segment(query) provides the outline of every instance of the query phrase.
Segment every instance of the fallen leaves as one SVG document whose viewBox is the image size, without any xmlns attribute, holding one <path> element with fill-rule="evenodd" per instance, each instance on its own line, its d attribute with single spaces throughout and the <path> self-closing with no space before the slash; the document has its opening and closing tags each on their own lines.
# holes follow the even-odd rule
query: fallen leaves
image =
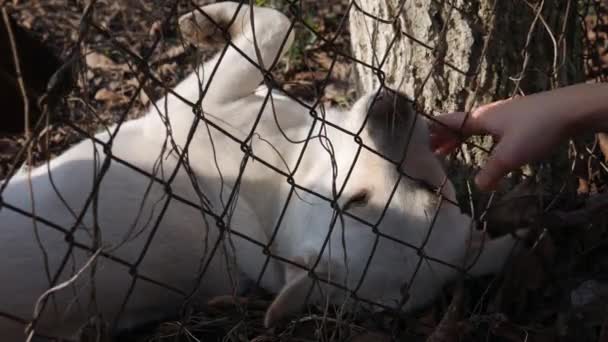
<svg viewBox="0 0 608 342">
<path fill-rule="evenodd" d="M 90 68 L 106 72 L 117 71 L 121 72 L 125 72 L 129 71 L 128 65 L 123 64 L 119 64 L 102 54 L 97 52 L 92 52 L 87 54 L 86 53 L 85 61 L 87 66 Z"/>
<path fill-rule="evenodd" d="M 125 96 L 107 89 L 103 88 L 96 92 L 94 99 L 100 101 L 109 102 L 110 107 L 117 106 L 127 103 L 129 99 Z"/>
</svg>

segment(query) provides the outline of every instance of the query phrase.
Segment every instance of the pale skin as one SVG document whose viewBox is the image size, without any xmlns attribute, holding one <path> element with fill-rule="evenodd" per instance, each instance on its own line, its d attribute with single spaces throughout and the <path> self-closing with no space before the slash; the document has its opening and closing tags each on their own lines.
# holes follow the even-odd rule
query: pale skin
<svg viewBox="0 0 608 342">
<path fill-rule="evenodd" d="M 495 102 L 478 107 L 468 115 L 464 112 L 456 112 L 440 115 L 435 118 L 440 122 L 431 124 L 431 146 L 435 153 L 443 155 L 448 154 L 455 150 L 465 138 L 474 135 L 491 135 L 498 141 L 487 161 L 475 177 L 475 183 L 480 190 L 486 191 L 495 189 L 499 181 L 508 173 L 525 164 L 541 160 L 545 156 L 561 142 L 583 132 L 608 132 L 608 83 L 579 84 L 526 96 Z M 461 130 L 461 137 L 453 133 Z"/>
</svg>

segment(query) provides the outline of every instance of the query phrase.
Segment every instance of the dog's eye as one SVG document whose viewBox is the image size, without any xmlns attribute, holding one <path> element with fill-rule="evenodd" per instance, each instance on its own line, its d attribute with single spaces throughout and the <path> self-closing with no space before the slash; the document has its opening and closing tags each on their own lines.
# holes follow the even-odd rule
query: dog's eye
<svg viewBox="0 0 608 342">
<path fill-rule="evenodd" d="M 343 209 L 346 210 L 355 207 L 365 206 L 367 203 L 369 199 L 369 191 L 366 189 L 362 189 L 349 198 L 347 202 L 344 204 Z"/>
</svg>

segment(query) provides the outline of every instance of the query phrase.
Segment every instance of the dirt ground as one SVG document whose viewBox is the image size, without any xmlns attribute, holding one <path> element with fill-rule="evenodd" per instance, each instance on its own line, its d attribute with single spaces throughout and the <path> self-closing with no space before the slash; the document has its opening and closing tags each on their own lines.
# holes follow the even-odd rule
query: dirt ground
<svg viewBox="0 0 608 342">
<path fill-rule="evenodd" d="M 385 341 L 391 336 L 403 341 L 608 341 L 608 229 L 606 215 L 599 215 L 608 206 L 594 205 L 596 197 L 605 194 L 608 169 L 605 163 L 608 156 L 608 136 L 598 136 L 590 142 L 574 142 L 571 155 L 581 160 L 571 177 L 578 187 L 577 194 L 565 194 L 554 205 L 568 210 L 528 223 L 545 236 L 531 253 L 515 257 L 512 264 L 502 277 L 467 281 L 462 296 L 454 295 L 453 288 L 447 289 L 445 297 L 429 309 L 407 317 L 365 313 L 347 320 L 325 315 L 319 308 L 311 308 L 309 313 L 285 325 L 272 330 L 265 330 L 261 324 L 269 296 L 260 294 L 237 307 L 223 301 L 176 321 L 164 322 L 145 330 L 123 337 L 123 341 L 186 341 L 205 340 L 306 341 L 344 339 L 355 341 Z M 149 64 L 151 72 L 167 87 L 172 87 L 191 71 L 197 60 L 210 52 L 198 52 L 182 43 L 176 30 L 176 16 L 172 12 L 185 13 L 189 6 L 181 4 L 175 9 L 172 1 L 154 0 L 98 0 L 91 19 L 112 33 L 108 37 L 98 30 L 80 25 L 84 8 L 79 0 L 8 1 L 12 17 L 63 60 L 70 60 L 78 42 L 85 57 L 72 63 L 74 88 L 45 124 L 32 150 L 34 161 L 39 162 L 57 154 L 83 137 L 83 133 L 91 134 L 119 120 L 135 118 L 143 114 L 148 104 L 165 93 L 163 87 L 151 82 L 140 83 L 140 74 L 132 59 L 117 51 L 117 45 L 126 46 Z M 300 25 L 296 42 L 286 61 L 275 70 L 275 78 L 287 89 L 305 99 L 320 97 L 324 103 L 341 106 L 350 104 L 355 92 L 351 80 L 351 68 L 346 60 L 337 59 L 327 87 L 320 87 L 332 63 L 330 48 Z M 608 16 L 605 12 L 589 11 L 585 21 L 588 29 L 585 39 L 588 80 L 608 81 Z M 302 0 L 303 13 L 308 13 L 305 19 L 317 32 L 327 37 L 335 34 L 348 2 Z M 21 134 L 0 134 L 0 180 L 21 164 L 26 156 L 15 156 L 26 145 L 27 135 Z M 510 193 L 511 197 L 534 197 L 528 202 L 518 202 L 519 207 L 505 206 L 507 214 L 495 211 L 497 216 L 524 211 L 537 205 L 538 189 L 525 184 Z M 349 48 L 349 34 L 345 31 L 337 36 L 334 45 L 346 52 Z M 458 314 L 445 316 L 450 303 Z"/>
</svg>

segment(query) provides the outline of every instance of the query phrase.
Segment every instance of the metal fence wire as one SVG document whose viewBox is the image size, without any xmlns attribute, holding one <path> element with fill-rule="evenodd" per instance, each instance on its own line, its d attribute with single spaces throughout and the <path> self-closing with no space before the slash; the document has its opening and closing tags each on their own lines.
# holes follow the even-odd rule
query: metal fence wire
<svg viewBox="0 0 608 342">
<path fill-rule="evenodd" d="M 11 155 L 11 167 L 6 170 L 0 190 L 0 196 L 10 187 L 12 177 L 29 172 L 20 168 L 23 163 L 43 165 L 47 159 L 75 141 L 89 139 L 95 147 L 94 169 L 90 186 L 82 186 L 86 200 L 77 207 L 66 205 L 72 216 L 69 226 L 60 224 L 52 217 L 45 217 L 32 210 L 34 206 L 15 203 L 5 196 L 0 197 L 0 210 L 31 218 L 33 230 L 31 238 L 36 239 L 39 230 L 52 230 L 62 235 L 66 248 L 59 259 L 47 261 L 44 243 L 39 241 L 39 251 L 32 252 L 45 266 L 48 288 L 31 309 L 31 317 L 4 310 L 0 298 L 0 318 L 20 324 L 28 337 L 45 338 L 37 333 L 40 316 L 53 310 L 54 297 L 60 292 L 78 291 L 74 280 L 88 278 L 94 283 L 96 270 L 110 263 L 118 265 L 129 273 L 128 287 L 114 292 L 121 297 L 116 319 L 107 325 L 119 324 L 124 311 L 138 291 L 147 286 L 162 287 L 180 309 L 182 321 L 175 321 L 175 334 L 155 335 L 158 340 L 180 337 L 192 341 L 215 323 L 192 323 L 194 315 L 188 305 L 198 293 L 198 287 L 179 288 L 166 281 L 167 275 L 141 270 L 162 230 L 166 212 L 173 206 L 180 205 L 200 213 L 199 221 L 188 223 L 195 229 L 213 229 L 219 232 L 216 241 L 205 241 L 204 253 L 193 267 L 197 272 L 188 275 L 194 283 L 203 284 L 212 276 L 211 261 L 218 252 L 223 258 L 236 241 L 255 247 L 265 260 L 253 287 L 259 286 L 272 263 L 289 264 L 287 268 L 305 270 L 313 281 L 305 303 L 320 283 L 343 290 L 356 302 L 384 311 L 393 318 L 389 333 L 409 329 L 402 319 L 408 317 L 394 307 L 358 296 L 370 268 L 379 266 L 373 262 L 377 247 L 388 240 L 393 248 L 410 249 L 416 257 L 411 277 L 403 284 L 401 306 L 407 304 L 409 290 L 416 282 L 419 269 L 429 263 L 453 269 L 465 279 L 469 279 L 468 267 L 428 255 L 425 248 L 431 234 L 435 234 L 435 222 L 443 206 L 456 205 L 473 215 L 474 229 L 486 227 L 486 214 L 493 197 L 473 201 L 471 192 L 462 204 L 443 196 L 446 177 L 438 187 L 406 173 L 401 166 L 408 155 L 385 155 L 362 137 L 361 132 L 342 127 L 325 117 L 328 90 L 332 85 L 337 68 L 347 66 L 370 69 L 376 78 L 378 95 L 395 85 L 393 78 L 383 72 L 389 50 L 400 39 L 428 51 L 428 64 L 433 71 L 464 73 L 441 50 L 441 42 L 452 28 L 445 23 L 435 41 L 422 41 L 407 31 L 396 34 L 376 61 L 358 60 L 349 51 L 348 17 L 354 10 L 379 23 L 397 25 L 406 0 L 396 2 L 396 15 L 379 15 L 366 12 L 358 0 L 321 4 L 304 0 L 255 1 L 259 5 L 276 7 L 288 16 L 297 38 L 291 53 L 304 60 L 309 52 L 302 46 L 314 40 L 316 49 L 328 52 L 323 71 L 314 70 L 303 61 L 300 67 L 309 87 L 307 101 L 302 100 L 300 90 L 282 71 L 297 68 L 279 60 L 263 67 L 257 61 L 243 54 L 247 61 L 259 69 L 265 86 L 297 101 L 311 119 L 307 139 L 292 142 L 298 145 L 295 168 L 283 168 L 257 154 L 253 144 L 254 139 L 264 140 L 256 130 L 265 112 L 273 110 L 275 92 L 265 91 L 261 107 L 249 131 L 242 135 L 227 130 L 210 117 L 201 104 L 219 76 L 213 69 L 197 96 L 189 98 L 177 93 L 173 87 L 177 80 L 200 67 L 201 60 L 217 55 L 219 63 L 230 48 L 241 52 L 224 25 L 217 25 L 218 34 L 228 39 L 215 52 L 199 51 L 187 45 L 176 30 L 179 16 L 192 10 L 204 13 L 195 1 L 137 2 L 114 3 L 100 0 L 68 3 L 64 15 L 50 11 L 43 15 L 60 26 L 77 20 L 63 46 L 70 48 L 61 52 L 65 63 L 50 80 L 47 93 L 41 103 L 43 114 L 20 138 L 20 149 Z M 129 121 L 143 111 L 150 99 L 156 99 L 164 93 L 171 94 L 195 114 L 181 146 L 170 137 L 174 128 L 167 124 L 167 137 L 155 155 L 140 156 L 156 161 L 153 170 L 145 170 L 116 154 L 116 137 Z M 133 234 L 129 239 L 139 239 L 137 256 L 127 258 L 119 255 L 120 246 L 107 246 L 103 240 L 105 227 L 98 223 L 99 192 L 108 171 L 117 165 L 127 169 L 150 189 L 164 189 L 158 199 L 147 194 L 137 201 L 143 206 L 147 201 L 153 212 L 139 214 L 129 231 Z M 238 213 L 241 186 L 252 164 L 276 174 L 276 181 L 288 184 L 289 191 L 283 202 L 272 204 L 280 209 L 268 241 L 261 241 L 232 226 Z M 341 196 L 363 153 L 373 154 L 399 171 L 376 221 L 367 221 L 340 206 Z M 285 227 L 282 222 L 291 202 L 309 198 L 334 210 L 314 260 L 294 261 L 283 254 L 275 239 Z M 345 219 L 364 225 L 375 237 L 358 285 L 349 286 L 320 272 L 322 256 L 328 254 L 332 235 L 341 234 Z M 406 181 L 436 195 L 435 207 L 427 214 L 428 228 L 422 244 L 414 244 L 379 228 L 398 186 Z M 608 76 L 606 7 L 599 1 L 583 0 L 570 5 L 579 15 L 583 49 L 580 57 L 589 81 L 605 82 Z M 203 162 L 208 168 L 219 171 L 217 154 L 227 153 L 229 147 L 214 144 L 211 132 L 224 135 L 241 149 L 239 172 L 234 180 L 218 178 L 213 187 L 226 189 L 221 201 L 211 200 L 190 165 L 196 155 L 191 155 L 194 132 L 207 131 L 213 156 Z M 325 146 L 333 164 L 327 168 L 333 188 L 329 193 L 299 185 L 297 174 L 304 166 L 300 162 L 314 139 Z M 357 144 L 355 157 L 350 167 L 337 169 L 331 140 L 323 133 L 333 129 Z M 324 315 L 316 324 L 344 324 L 343 328 L 366 326 L 355 314 L 332 319 L 328 307 L 321 306 Z M 419 120 L 433 120 L 434 115 L 419 105 L 419 97 L 432 78 L 430 71 L 410 95 Z M 52 1 L 46 4 L 4 4 L 4 9 L 23 21 L 23 12 L 29 9 L 57 9 Z M 529 8 L 540 20 L 533 25 L 546 25 L 540 11 L 543 1 L 512 0 Z M 319 16 L 332 16 L 332 23 L 320 25 L 310 20 L 309 7 L 325 9 Z M 439 328 L 431 323 L 426 329 L 410 330 L 411 336 L 426 337 Z M 554 36 L 560 56 L 569 55 L 571 47 L 560 45 L 567 33 Z M 255 338 L 254 331 L 263 331 L 259 322 L 243 332 L 238 340 Z M 239 323 L 259 319 L 244 306 L 240 308 Z M 89 64 L 92 55 L 110 72 L 103 76 Z M 478 140 L 464 141 L 466 148 L 489 152 Z M 130 19 L 141 21 L 138 32 L 124 30 Z M 105 82 L 113 83 L 114 92 L 100 92 L 95 89 Z M 166 117 L 166 103 L 152 104 L 160 117 Z M 522 58 L 522 73 L 526 72 L 527 51 L 515 51 Z M 190 189 L 185 193 L 174 183 L 190 181 Z M 407 146 L 412 137 L 410 131 L 399 133 Z M 167 157 L 175 158 L 171 170 L 162 166 Z M 92 326 L 98 315 L 93 308 L 88 310 Z M 479 75 L 475 70 L 466 72 L 472 83 Z M 352 336 L 339 334 L 316 339 L 337 339 Z M 75 264 L 75 255 L 86 256 L 84 264 Z M 479 32 L 484 42 L 494 38 L 487 32 Z M 344 101 L 350 102 L 351 91 L 346 87 Z M 448 14 L 459 10 L 459 5 L 451 4 Z M 473 55 L 472 66 L 485 58 Z M 61 148 L 52 137 L 62 137 Z M 342 173 L 341 183 L 337 181 L 336 171 Z M 2 232 L 11 228 L 0 222 Z M 515 38 L 529 39 L 532 33 Z M 83 240 L 82 230 L 91 235 Z M 57 201 L 63 201 L 59 187 Z M 287 338 L 285 332 L 275 339 Z M 478 102 L 473 99 L 467 109 Z M 95 298 L 93 285 L 90 294 Z"/>
</svg>

